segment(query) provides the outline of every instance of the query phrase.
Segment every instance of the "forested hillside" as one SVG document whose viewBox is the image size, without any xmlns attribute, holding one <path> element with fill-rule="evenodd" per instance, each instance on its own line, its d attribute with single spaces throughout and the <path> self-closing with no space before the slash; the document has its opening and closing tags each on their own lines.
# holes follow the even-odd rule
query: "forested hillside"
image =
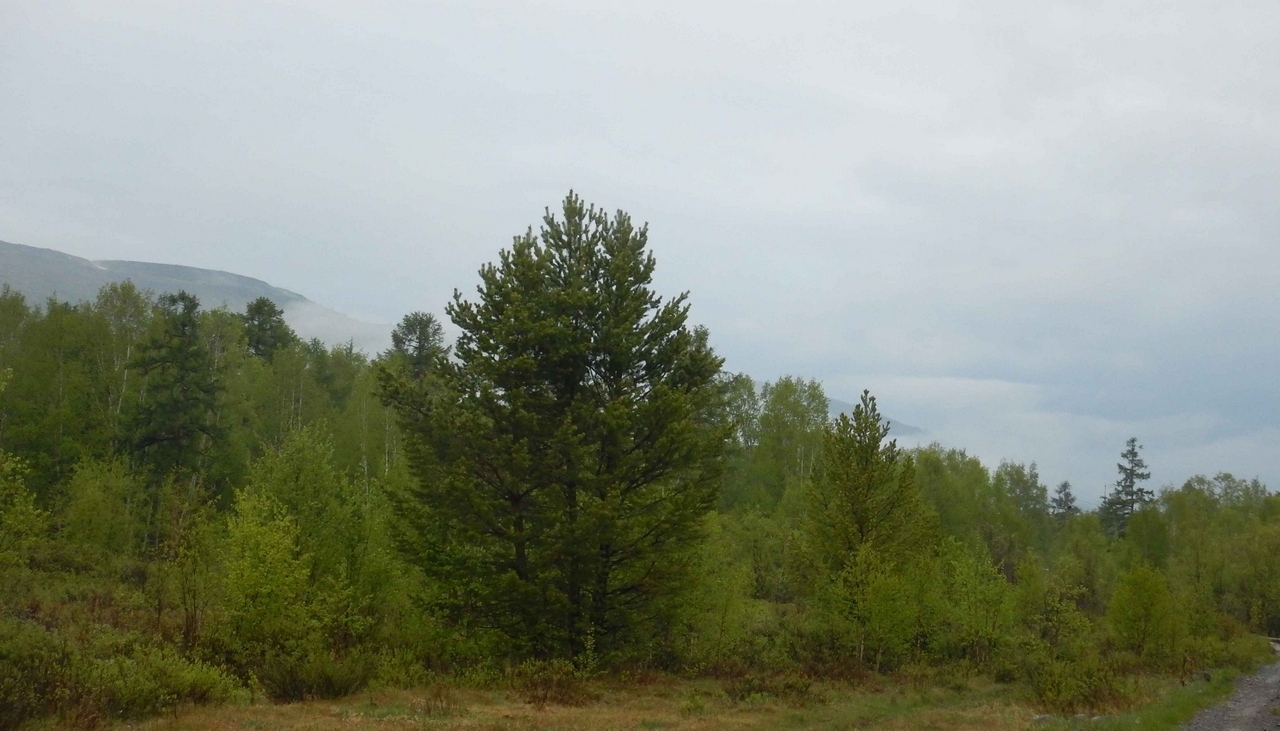
<svg viewBox="0 0 1280 731">
<path fill-rule="evenodd" d="M 364 349 L 383 350 L 389 343 L 389 327 L 361 321 L 323 306 L 299 294 L 253 278 L 216 270 L 185 266 L 118 260 L 92 261 L 52 250 L 0 241 L 0 284 L 22 294 L 33 304 L 41 304 L 49 298 L 71 303 L 94 300 L 103 287 L 128 281 L 138 288 L 157 295 L 184 292 L 194 295 L 209 309 L 223 306 L 240 311 L 250 302 L 259 298 L 269 299 L 283 310 L 285 319 L 307 339 L 317 338 L 331 345 L 351 342 Z"/>
<path fill-rule="evenodd" d="M 763 384 L 724 370 L 711 334 L 689 321 L 688 298 L 657 295 L 645 228 L 572 197 L 482 269 L 477 292 L 457 295 L 444 311 L 460 335 L 448 344 L 434 315 L 412 312 L 396 328 L 391 349 L 375 354 L 298 339 L 272 301 L 257 298 L 242 312 L 206 307 L 186 292 L 150 297 L 129 282 L 107 284 L 89 302 L 31 301 L 6 287 L 0 300 L 0 729 L 54 716 L 83 727 L 155 714 L 181 704 L 342 696 L 371 686 L 415 686 L 441 679 L 547 688 L 546 701 L 583 678 L 640 671 L 728 678 L 743 695 L 796 692 L 815 677 L 858 682 L 896 672 L 921 677 L 986 677 L 1015 687 L 1043 709 L 1064 713 L 1125 706 L 1139 677 L 1190 678 L 1211 667 L 1250 667 L 1271 652 L 1262 636 L 1280 631 L 1280 499 L 1259 483 L 1220 473 L 1153 490 L 1137 439 L 1117 445 L 1116 483 L 1098 511 L 1081 512 L 1068 485 L 1044 486 L 1033 463 L 986 464 L 952 445 L 901 449 L 871 393 L 834 420 L 821 383 L 793 376 Z"/>
</svg>

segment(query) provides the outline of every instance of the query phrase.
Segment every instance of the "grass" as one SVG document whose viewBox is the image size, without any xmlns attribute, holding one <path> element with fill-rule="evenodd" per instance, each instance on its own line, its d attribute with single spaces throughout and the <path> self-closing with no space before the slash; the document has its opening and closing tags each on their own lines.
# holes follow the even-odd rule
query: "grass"
<svg viewBox="0 0 1280 731">
<path fill-rule="evenodd" d="M 593 701 L 584 705 L 535 707 L 512 693 L 439 686 L 423 690 L 367 692 L 338 701 L 189 708 L 172 715 L 128 727 L 143 731 L 230 731 L 269 729 L 318 731 L 352 729 L 465 731 L 593 731 L 611 729 L 666 729 L 685 731 L 776 729 L 868 730 L 1005 731 L 1033 728 L 1054 731 L 1069 729 L 1160 731 L 1173 728 L 1198 710 L 1221 700 L 1230 692 L 1234 675 L 1219 671 L 1210 679 L 1183 687 L 1167 682 L 1153 682 L 1144 693 L 1147 703 L 1133 712 L 1096 721 L 1065 719 L 1034 723 L 1040 713 L 1019 688 L 977 680 L 943 687 L 914 688 L 885 681 L 871 687 L 816 683 L 809 698 L 785 702 L 760 696 L 731 702 L 718 681 L 657 679 L 641 684 L 593 682 Z"/>
<path fill-rule="evenodd" d="M 1048 731 L 1057 731 L 1061 729 L 1088 729 L 1103 731 L 1167 731 L 1192 718 L 1198 711 L 1225 701 L 1232 693 L 1238 672 L 1229 669 L 1214 671 L 1208 681 L 1198 681 L 1184 686 L 1174 685 L 1167 680 L 1157 685 L 1153 692 L 1149 691 L 1147 701 L 1129 713 L 1106 717 L 1099 721 L 1067 719 L 1041 726 Z"/>
</svg>

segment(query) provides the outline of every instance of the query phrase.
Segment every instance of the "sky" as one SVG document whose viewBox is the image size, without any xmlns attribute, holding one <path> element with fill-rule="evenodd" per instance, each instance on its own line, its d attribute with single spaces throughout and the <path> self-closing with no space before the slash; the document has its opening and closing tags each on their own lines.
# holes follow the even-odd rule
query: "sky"
<svg viewBox="0 0 1280 731">
<path fill-rule="evenodd" d="M 1157 487 L 1222 470 L 1280 487 L 1280 19 L 1275 2 L 1243 2 L 675 2 L 142 2 L 6 0 L 0 10 L 0 239 L 97 259 L 133 259 L 222 269 L 263 279 L 355 316 L 390 324 L 412 309 L 441 313 L 455 289 L 473 293 L 478 269 L 573 189 L 589 201 L 648 222 L 661 293 L 690 292 L 693 320 L 707 326 L 727 368 L 767 380 L 786 374 L 821 379 L 831 396 L 851 401 L 866 387 L 894 419 L 926 429 L 923 440 L 966 449 L 989 464 L 1036 461 L 1046 483 L 1070 480 L 1087 505 L 1111 482 L 1126 437 L 1138 437 Z"/>
</svg>

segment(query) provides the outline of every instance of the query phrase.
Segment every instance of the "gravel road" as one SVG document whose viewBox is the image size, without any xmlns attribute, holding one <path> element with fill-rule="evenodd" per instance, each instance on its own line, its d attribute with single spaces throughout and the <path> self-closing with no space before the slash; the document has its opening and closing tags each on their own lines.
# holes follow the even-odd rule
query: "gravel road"
<svg viewBox="0 0 1280 731">
<path fill-rule="evenodd" d="M 1277 731 L 1280 726 L 1280 661 L 1263 667 L 1258 673 L 1238 680 L 1234 695 L 1226 703 L 1203 711 L 1182 727 L 1187 731 Z M 1280 653 L 1280 644 L 1273 642 L 1273 647 Z"/>
</svg>

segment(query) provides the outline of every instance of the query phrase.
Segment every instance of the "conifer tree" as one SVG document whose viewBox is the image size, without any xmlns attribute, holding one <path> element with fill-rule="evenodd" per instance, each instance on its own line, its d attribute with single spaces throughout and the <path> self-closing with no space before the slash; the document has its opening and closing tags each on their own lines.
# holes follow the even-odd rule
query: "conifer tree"
<svg viewBox="0 0 1280 731">
<path fill-rule="evenodd" d="M 401 359 L 414 377 L 420 377 L 427 372 L 435 361 L 447 352 L 444 342 L 443 328 L 433 314 L 416 311 L 404 316 L 392 332 L 392 355 Z"/>
<path fill-rule="evenodd" d="M 380 371 L 385 398 L 399 410 L 418 484 L 403 506 L 406 519 L 406 553 L 441 584 L 446 603 L 461 618 L 505 634 L 518 652 L 541 657 L 621 650 L 662 614 L 684 575 L 687 551 L 700 538 L 702 519 L 717 498 L 723 449 L 731 426 L 718 417 L 723 390 L 718 381 L 722 361 L 711 351 L 705 330 L 689 327 L 686 295 L 665 301 L 650 287 L 656 262 L 647 249 L 647 232 L 622 211 L 611 217 L 570 193 L 559 218 L 548 212 L 538 233 L 528 231 L 481 270 L 477 301 L 456 295 L 446 311 L 459 330 L 454 357 L 418 380 L 387 366 Z"/>
<path fill-rule="evenodd" d="M 1062 521 L 1069 517 L 1080 513 L 1071 485 L 1069 481 L 1064 481 L 1056 487 L 1053 496 L 1050 501 L 1050 512 L 1057 520 Z"/>
<path fill-rule="evenodd" d="M 895 440 L 887 440 L 890 427 L 878 411 L 875 398 L 865 390 L 851 417 L 843 413 L 828 427 L 823 452 L 809 491 L 809 526 L 811 545 L 827 568 L 837 572 L 849 566 L 863 549 L 869 548 L 892 564 L 924 545 L 936 527 L 937 519 L 928 508 L 915 484 L 915 470 L 913 458 L 898 447 Z"/>
<path fill-rule="evenodd" d="M 245 313 L 242 317 L 245 325 L 245 335 L 249 351 L 256 356 L 264 360 L 270 361 L 278 349 L 296 344 L 300 340 L 284 319 L 284 311 L 267 297 L 259 297 L 247 305 Z"/>
<path fill-rule="evenodd" d="M 219 388 L 208 349 L 200 335 L 199 300 L 186 292 L 162 295 L 157 301 L 157 314 L 151 336 L 144 344 L 135 363 L 145 381 L 144 390 L 130 417 L 130 439 L 127 446 L 134 458 L 150 469 L 156 478 L 164 478 L 176 471 L 191 471 L 196 468 L 201 453 L 219 433 L 211 417 L 215 407 Z"/>
<path fill-rule="evenodd" d="M 1150 478 L 1150 473 L 1140 454 L 1141 447 L 1134 436 L 1126 441 L 1126 448 L 1121 455 L 1122 462 L 1117 464 L 1119 477 L 1112 491 L 1104 499 L 1099 511 L 1105 526 L 1112 535 L 1121 536 L 1125 534 L 1130 516 L 1139 508 L 1154 499 L 1154 491 L 1141 487 L 1141 483 Z"/>
</svg>

